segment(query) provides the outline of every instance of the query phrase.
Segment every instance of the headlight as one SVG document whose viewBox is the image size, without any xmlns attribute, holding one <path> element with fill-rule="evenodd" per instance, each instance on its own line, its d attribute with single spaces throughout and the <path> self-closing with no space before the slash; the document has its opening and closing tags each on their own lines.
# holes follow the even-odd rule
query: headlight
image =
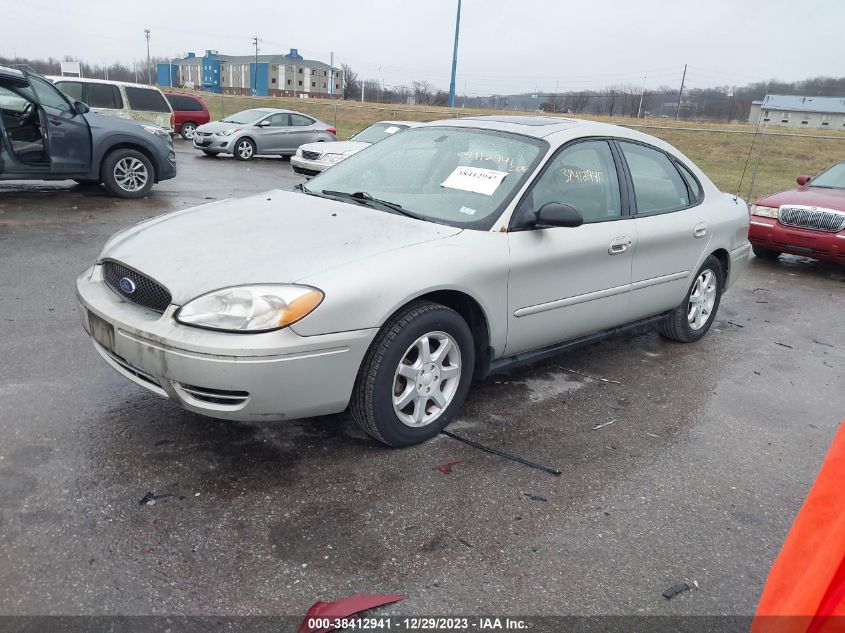
<svg viewBox="0 0 845 633">
<path fill-rule="evenodd" d="M 191 300 L 180 308 L 175 317 L 178 322 L 193 326 L 235 332 L 263 332 L 280 329 L 294 323 L 309 314 L 322 302 L 324 295 L 322 291 L 311 287 L 292 285 L 257 285 L 233 287 L 214 291 Z"/>
<path fill-rule="evenodd" d="M 779 216 L 779 208 L 769 207 L 768 206 L 752 205 L 751 208 L 751 214 L 763 217 L 767 217 L 777 219 Z"/>
<path fill-rule="evenodd" d="M 142 125 L 143 129 L 149 133 L 160 137 L 166 140 L 170 140 L 170 136 L 168 132 L 161 128 L 156 126 Z"/>
<path fill-rule="evenodd" d="M 301 157 L 303 154 L 302 149 L 300 148 L 298 148 L 295 153 L 296 156 Z"/>
<path fill-rule="evenodd" d="M 215 135 L 222 136 L 230 136 L 234 134 L 235 133 L 240 131 L 240 128 L 232 128 L 222 131 L 216 132 Z"/>
<path fill-rule="evenodd" d="M 323 155 L 322 159 L 331 163 L 336 163 L 343 160 L 348 157 L 344 154 L 331 153 Z"/>
</svg>

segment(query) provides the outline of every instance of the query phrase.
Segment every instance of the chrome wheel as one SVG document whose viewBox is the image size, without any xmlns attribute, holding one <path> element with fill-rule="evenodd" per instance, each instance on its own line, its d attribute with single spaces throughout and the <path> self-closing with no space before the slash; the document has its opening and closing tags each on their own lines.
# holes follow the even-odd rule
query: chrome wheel
<svg viewBox="0 0 845 633">
<path fill-rule="evenodd" d="M 238 142 L 236 146 L 236 151 L 239 158 L 243 160 L 248 160 L 252 157 L 254 150 L 252 143 L 248 140 L 245 139 Z"/>
<path fill-rule="evenodd" d="M 189 123 L 185 123 L 182 128 L 182 133 L 183 137 L 187 140 L 191 140 L 194 138 L 196 130 L 196 125 Z"/>
<path fill-rule="evenodd" d="M 146 185 L 149 179 L 149 174 L 147 168 L 143 162 L 137 158 L 131 156 L 120 159 L 114 166 L 113 174 L 116 184 L 123 190 L 129 192 L 136 192 L 142 190 Z"/>
<path fill-rule="evenodd" d="M 393 408 L 400 421 L 408 427 L 421 427 L 432 423 L 442 414 L 452 401 L 457 390 L 461 374 L 461 356 L 459 347 L 454 338 L 445 332 L 438 331 L 425 334 L 417 339 L 406 351 L 395 372 L 393 384 Z"/>
<path fill-rule="evenodd" d="M 704 269 L 697 278 L 693 286 L 688 303 L 688 311 L 687 316 L 690 328 L 693 330 L 699 330 L 707 323 L 713 310 L 717 295 L 717 278 L 714 272 L 709 269 Z"/>
</svg>

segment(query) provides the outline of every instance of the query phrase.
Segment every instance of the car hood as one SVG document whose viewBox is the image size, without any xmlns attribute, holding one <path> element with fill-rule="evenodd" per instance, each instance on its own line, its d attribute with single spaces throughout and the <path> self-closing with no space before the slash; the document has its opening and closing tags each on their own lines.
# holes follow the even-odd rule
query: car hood
<svg viewBox="0 0 845 633">
<path fill-rule="evenodd" d="M 114 259 L 150 277 L 169 289 L 174 303 L 181 304 L 209 291 L 230 286 L 259 283 L 292 283 L 314 274 L 382 253 L 458 234 L 461 229 L 423 221 L 348 203 L 298 193 L 276 190 L 248 198 L 226 200 L 159 216 L 118 233 L 104 247 L 99 259 Z"/>
<path fill-rule="evenodd" d="M 229 129 L 236 128 L 242 129 L 251 126 L 251 124 L 238 124 L 219 121 L 213 121 L 196 127 L 198 132 L 207 132 L 211 133 L 224 131 Z"/>
<path fill-rule="evenodd" d="M 845 190 L 837 189 L 829 189 L 810 187 L 802 187 L 778 193 L 759 199 L 756 203 L 764 206 L 779 207 L 783 205 L 802 205 L 819 207 L 845 211 Z"/>
<path fill-rule="evenodd" d="M 371 145 L 370 143 L 355 141 L 338 141 L 336 142 L 316 142 L 303 145 L 299 148 L 304 151 L 319 152 L 321 155 L 331 153 L 343 154 L 346 153 L 352 154 L 360 151 Z"/>
</svg>

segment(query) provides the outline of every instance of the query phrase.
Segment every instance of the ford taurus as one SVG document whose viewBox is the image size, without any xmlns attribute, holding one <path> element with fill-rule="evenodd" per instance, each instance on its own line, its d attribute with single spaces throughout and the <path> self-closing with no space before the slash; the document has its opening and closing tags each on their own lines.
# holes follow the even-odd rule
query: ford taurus
<svg viewBox="0 0 845 633">
<path fill-rule="evenodd" d="M 222 201 L 157 217 L 117 233 L 76 283 L 82 323 L 102 358 L 125 377 L 195 413 L 235 420 L 280 420 L 341 412 L 347 408 L 367 433 L 390 446 L 407 446 L 435 436 L 459 412 L 472 380 L 643 323 L 654 322 L 665 337 L 688 344 L 702 338 L 712 324 L 723 292 L 739 277 L 750 255 L 746 202 L 722 192 L 684 155 L 656 138 L 617 126 L 558 118 L 470 117 L 430 123 L 395 135 L 323 172 L 297 191 L 273 191 L 245 199 Z"/>
</svg>

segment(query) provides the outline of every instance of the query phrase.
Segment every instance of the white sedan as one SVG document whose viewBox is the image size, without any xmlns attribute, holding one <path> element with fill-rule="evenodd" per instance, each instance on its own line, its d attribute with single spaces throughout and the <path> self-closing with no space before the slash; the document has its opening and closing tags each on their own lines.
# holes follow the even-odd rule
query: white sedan
<svg viewBox="0 0 845 633">
<path fill-rule="evenodd" d="M 385 139 L 402 130 L 421 125 L 419 122 L 407 121 L 381 121 L 366 128 L 347 141 L 325 142 L 315 142 L 302 145 L 291 159 L 291 164 L 294 171 L 300 175 L 315 176 L 326 169 L 373 144 Z"/>
</svg>

